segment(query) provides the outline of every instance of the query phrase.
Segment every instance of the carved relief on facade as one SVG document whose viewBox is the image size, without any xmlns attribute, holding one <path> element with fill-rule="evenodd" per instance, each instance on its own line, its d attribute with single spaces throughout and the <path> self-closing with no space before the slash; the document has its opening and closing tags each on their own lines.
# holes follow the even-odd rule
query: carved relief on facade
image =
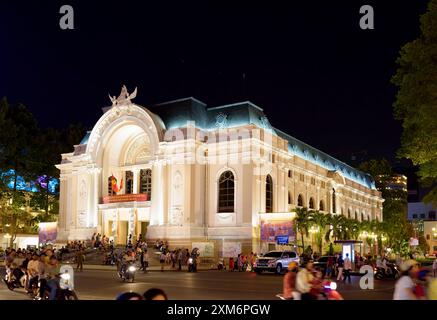
<svg viewBox="0 0 437 320">
<path fill-rule="evenodd" d="M 182 175 L 180 171 L 176 171 L 174 175 L 172 181 L 171 204 L 169 222 L 172 225 L 183 225 L 183 202 L 184 196 L 183 179 Z"/>
</svg>

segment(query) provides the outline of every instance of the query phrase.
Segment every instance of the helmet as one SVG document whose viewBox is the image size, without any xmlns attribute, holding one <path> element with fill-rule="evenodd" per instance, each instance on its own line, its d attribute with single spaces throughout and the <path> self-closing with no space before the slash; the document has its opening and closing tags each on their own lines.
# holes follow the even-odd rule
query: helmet
<svg viewBox="0 0 437 320">
<path fill-rule="evenodd" d="M 292 261 L 288 266 L 288 270 L 292 270 L 296 268 L 297 267 L 297 263 L 294 261 Z"/>
<path fill-rule="evenodd" d="M 408 271 L 412 266 L 413 268 L 413 266 L 418 264 L 415 260 L 409 259 L 411 260 L 407 260 L 403 262 L 400 266 L 401 271 L 403 272 Z"/>
<path fill-rule="evenodd" d="M 429 270 L 425 268 L 421 268 L 418 272 L 417 277 L 420 280 L 425 280 L 425 278 L 430 271 L 431 270 Z"/>
</svg>

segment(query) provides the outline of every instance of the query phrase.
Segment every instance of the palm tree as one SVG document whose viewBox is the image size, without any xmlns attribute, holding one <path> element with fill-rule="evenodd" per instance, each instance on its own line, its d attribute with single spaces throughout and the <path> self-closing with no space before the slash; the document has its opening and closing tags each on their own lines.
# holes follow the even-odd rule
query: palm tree
<svg viewBox="0 0 437 320">
<path fill-rule="evenodd" d="M 308 236 L 309 222 L 310 214 L 306 207 L 302 208 L 296 208 L 295 211 L 296 215 L 295 219 L 296 227 L 296 234 L 299 233 L 301 234 L 302 246 L 302 251 L 306 250 L 305 249 L 304 242 L 304 236 Z"/>
<path fill-rule="evenodd" d="M 310 222 L 311 226 L 315 226 L 319 229 L 315 236 L 318 248 L 320 254 L 323 254 L 323 235 L 325 231 L 326 227 L 328 223 L 328 215 L 320 212 L 316 210 L 317 211 L 311 211 L 310 214 Z"/>
<path fill-rule="evenodd" d="M 359 236 L 360 232 L 360 222 L 354 219 L 346 218 L 345 219 L 345 224 L 347 231 L 346 229 L 347 234 L 346 237 L 350 239 L 357 240 Z"/>
<path fill-rule="evenodd" d="M 325 240 L 328 242 L 330 242 L 331 235 L 334 239 L 334 240 L 343 239 L 346 232 L 345 233 L 346 225 L 346 218 L 342 215 L 333 215 L 329 214 L 328 217 L 328 222 L 329 228 L 326 233 L 325 236 Z"/>
</svg>

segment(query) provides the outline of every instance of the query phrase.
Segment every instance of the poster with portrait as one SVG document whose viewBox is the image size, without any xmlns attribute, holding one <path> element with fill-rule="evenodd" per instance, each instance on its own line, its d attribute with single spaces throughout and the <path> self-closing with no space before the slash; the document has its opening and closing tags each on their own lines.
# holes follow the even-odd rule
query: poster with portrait
<svg viewBox="0 0 437 320">
<path fill-rule="evenodd" d="M 214 243 L 212 242 L 193 242 L 192 245 L 192 249 L 196 247 L 198 248 L 200 253 L 200 257 L 205 258 L 210 257 L 214 257 Z"/>
<path fill-rule="evenodd" d="M 272 220 L 268 221 L 264 220 L 261 220 L 261 241 L 272 242 L 276 242 L 278 236 L 287 236 L 290 242 L 293 242 L 295 239 L 295 235 L 293 227 L 293 221 L 282 221 L 284 220 L 278 221 Z"/>
<path fill-rule="evenodd" d="M 55 242 L 57 235 L 57 222 L 46 222 L 42 223 L 39 223 L 39 243 L 42 244 L 52 243 Z"/>
</svg>

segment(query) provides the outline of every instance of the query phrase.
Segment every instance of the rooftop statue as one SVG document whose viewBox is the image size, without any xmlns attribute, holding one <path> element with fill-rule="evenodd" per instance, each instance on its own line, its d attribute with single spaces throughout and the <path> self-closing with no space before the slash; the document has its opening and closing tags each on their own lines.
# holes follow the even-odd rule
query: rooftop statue
<svg viewBox="0 0 437 320">
<path fill-rule="evenodd" d="M 129 94 L 125 85 L 123 85 L 121 91 L 121 92 L 118 98 L 115 97 L 117 96 L 113 96 L 109 95 L 109 97 L 112 103 L 112 106 L 116 106 L 125 104 L 129 104 L 131 101 L 132 98 L 133 100 L 136 96 L 137 92 L 137 88 L 132 92 L 134 93 Z"/>
</svg>

